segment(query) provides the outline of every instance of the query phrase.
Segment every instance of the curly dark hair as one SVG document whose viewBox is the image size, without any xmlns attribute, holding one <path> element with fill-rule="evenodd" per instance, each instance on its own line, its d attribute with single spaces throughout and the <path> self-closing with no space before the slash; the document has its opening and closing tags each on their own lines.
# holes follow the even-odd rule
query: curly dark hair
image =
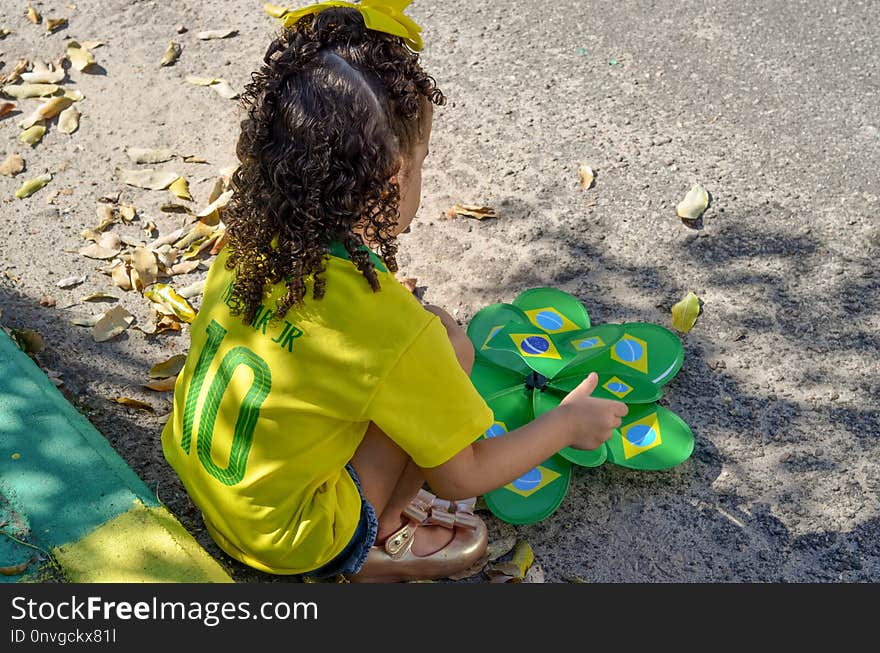
<svg viewBox="0 0 880 653">
<path fill-rule="evenodd" d="M 252 321 L 269 287 L 283 281 L 288 289 L 275 306 L 275 317 L 282 318 L 291 307 L 305 299 L 307 278 L 314 277 L 313 296 L 319 300 L 325 293 L 325 258 L 333 241 L 340 241 L 374 291 L 380 290 L 376 272 L 359 232 L 378 253 L 390 271 L 397 271 L 395 237 L 390 231 L 399 221 L 400 188 L 392 179 L 399 171 L 401 157 L 407 157 L 424 135 L 432 104 L 444 105 L 445 97 L 401 38 L 365 28 L 363 17 L 356 9 L 340 7 L 305 16 L 276 36 L 268 48 L 259 71 L 253 73 L 241 99 L 248 116 L 243 120 L 236 150 L 240 163 L 230 180 L 234 194 L 223 214 L 227 229 L 228 267 L 236 276 L 229 304 L 234 314 Z"/>
</svg>

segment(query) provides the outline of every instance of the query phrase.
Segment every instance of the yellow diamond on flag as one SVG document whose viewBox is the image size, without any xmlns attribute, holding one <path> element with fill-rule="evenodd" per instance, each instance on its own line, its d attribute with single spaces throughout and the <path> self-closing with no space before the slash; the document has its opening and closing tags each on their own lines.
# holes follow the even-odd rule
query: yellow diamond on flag
<svg viewBox="0 0 880 653">
<path fill-rule="evenodd" d="M 530 357 L 557 359 L 562 359 L 553 343 L 548 336 L 533 334 L 515 334 L 511 333 L 510 336 L 522 355 Z"/>
<path fill-rule="evenodd" d="M 485 350 L 489 348 L 488 343 L 505 325 L 499 325 L 493 327 L 490 331 L 482 346 L 481 345 L 481 350 Z"/>
<path fill-rule="evenodd" d="M 662 444 L 659 425 L 656 412 L 651 414 L 620 429 L 621 430 L 623 449 L 625 459 L 631 458 Z"/>
<path fill-rule="evenodd" d="M 604 341 L 597 336 L 591 336 L 591 337 L 572 340 L 570 344 L 578 351 L 583 351 L 600 347 L 605 345 Z"/>
<path fill-rule="evenodd" d="M 632 335 L 626 334 L 611 348 L 611 358 L 623 364 L 633 368 L 647 375 L 648 363 L 648 350 L 647 343 L 643 340 Z"/>
<path fill-rule="evenodd" d="M 543 466 L 539 465 L 511 483 L 504 486 L 504 488 L 524 497 L 528 497 L 551 483 L 561 477 L 559 473 Z"/>
<path fill-rule="evenodd" d="M 628 384 L 617 377 L 614 376 L 606 382 L 602 387 L 609 392 L 621 399 L 633 391 L 633 387 Z"/>
<path fill-rule="evenodd" d="M 491 427 L 485 432 L 485 437 L 490 438 L 499 436 L 504 434 L 508 432 L 508 430 L 505 423 L 500 421 L 495 421 Z"/>
<path fill-rule="evenodd" d="M 524 311 L 534 325 L 549 333 L 559 333 L 581 329 L 557 310 L 551 307 L 546 307 Z"/>
</svg>

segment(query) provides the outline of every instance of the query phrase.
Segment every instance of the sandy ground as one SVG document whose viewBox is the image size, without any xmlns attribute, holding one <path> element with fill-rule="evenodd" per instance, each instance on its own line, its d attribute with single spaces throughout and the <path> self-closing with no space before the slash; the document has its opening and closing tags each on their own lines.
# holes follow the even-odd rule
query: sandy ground
<svg viewBox="0 0 880 653">
<path fill-rule="evenodd" d="M 493 539 L 514 535 L 530 542 L 546 582 L 880 581 L 880 409 L 880 275 L 877 271 L 880 147 L 880 35 L 872 2 L 602 2 L 594 0 L 489 3 L 416 1 L 409 13 L 425 27 L 424 63 L 450 99 L 436 117 L 419 219 L 402 241 L 401 268 L 426 288 L 424 298 L 453 312 L 463 325 L 485 304 L 509 300 L 532 286 L 556 286 L 581 298 L 596 323 L 644 320 L 671 327 L 670 306 L 691 290 L 703 300 L 703 314 L 687 335 L 685 364 L 662 400 L 692 426 L 697 440 L 693 457 L 675 469 L 655 474 L 609 466 L 575 470 L 567 498 L 551 519 L 517 528 L 485 514 Z M 62 379 L 62 388 L 191 532 L 242 582 L 277 580 L 237 565 L 216 548 L 160 452 L 159 433 L 171 396 L 142 389 L 149 367 L 187 348 L 187 331 L 149 337 L 132 327 L 110 342 L 95 343 L 89 329 L 69 324 L 72 312 L 98 312 L 109 305 L 82 306 L 80 298 L 95 291 L 113 292 L 141 325 L 149 319 L 143 297 L 114 289 L 97 262 L 78 254 L 83 228 L 95 226 L 99 196 L 116 193 L 139 210 L 140 219 L 112 230 L 144 241 L 143 224 L 152 219 L 162 236 L 183 224 L 185 217 L 160 211 L 172 194 L 125 186 L 113 178 L 115 168 L 137 168 L 124 153 L 127 147 L 164 148 L 209 161 L 186 164 L 180 157 L 155 166 L 187 177 L 195 211 L 205 206 L 218 175 L 233 164 L 239 114 L 236 102 L 185 81 L 187 75 L 222 78 L 240 90 L 259 61 L 276 23 L 254 1 L 174 2 L 118 1 L 34 2 L 45 22 L 28 23 L 25 0 L 0 0 L 0 26 L 13 31 L 0 41 L 1 76 L 21 58 L 49 60 L 64 52 L 68 41 L 101 41 L 92 71 L 69 70 L 64 86 L 82 91 L 80 130 L 67 136 L 52 121 L 42 142 L 32 147 L 18 142 L 18 122 L 40 104 L 34 99 L 19 102 L 19 112 L 0 120 L 0 155 L 19 153 L 28 167 L 17 178 L 0 177 L 0 306 L 5 327 L 36 329 L 46 340 L 38 361 Z M 705 185 L 713 200 L 698 229 L 683 225 L 674 208 L 695 181 Z M 498 220 L 444 219 L 444 211 L 456 202 L 494 206 Z M 48 170 L 53 181 L 28 199 L 13 198 L 21 182 Z M 158 66 L 170 40 L 182 44 L 182 56 L 174 66 Z M 594 188 L 582 191 L 576 170 L 583 163 L 597 171 Z M 155 414 L 109 402 L 114 395 L 148 401 Z M 235 28 L 236 36 L 199 41 L 196 31 Z M 55 282 L 72 275 L 88 275 L 85 283 L 64 291 Z M 45 17 L 68 17 L 68 26 L 46 35 Z M 199 270 L 172 280 L 177 288 L 204 277 Z M 46 294 L 56 298 L 55 307 L 40 305 Z"/>
</svg>

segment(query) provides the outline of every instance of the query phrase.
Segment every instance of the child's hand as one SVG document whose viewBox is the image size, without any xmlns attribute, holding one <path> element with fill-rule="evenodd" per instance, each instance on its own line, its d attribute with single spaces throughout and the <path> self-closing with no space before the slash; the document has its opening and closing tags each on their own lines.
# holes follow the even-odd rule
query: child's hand
<svg viewBox="0 0 880 653">
<path fill-rule="evenodd" d="M 595 449 L 611 438 L 613 430 L 621 425 L 621 418 L 628 413 L 628 407 L 622 402 L 593 397 L 591 395 L 598 383 L 598 376 L 594 371 L 563 399 L 560 405 L 568 412 L 573 436 L 572 447 L 589 450 Z"/>
</svg>

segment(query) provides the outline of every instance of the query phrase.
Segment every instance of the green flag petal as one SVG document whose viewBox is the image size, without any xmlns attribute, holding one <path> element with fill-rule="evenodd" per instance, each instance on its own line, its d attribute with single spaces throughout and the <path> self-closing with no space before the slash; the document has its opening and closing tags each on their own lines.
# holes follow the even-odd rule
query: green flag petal
<svg viewBox="0 0 880 653">
<path fill-rule="evenodd" d="M 485 398 L 497 393 L 523 384 L 523 376 L 506 368 L 496 365 L 481 355 L 477 353 L 471 375 L 471 381 L 481 396 Z"/>
<path fill-rule="evenodd" d="M 620 429 L 616 430 L 614 436 L 606 443 L 609 462 L 632 469 L 647 470 L 661 470 L 673 467 L 690 457 L 694 447 L 694 437 L 688 425 L 673 412 L 655 403 L 629 406 L 629 413 L 623 419 Z"/>
<path fill-rule="evenodd" d="M 506 356 L 516 356 L 530 369 L 545 377 L 550 378 L 566 365 L 567 361 L 559 351 L 551 336 L 538 327 L 531 324 L 509 323 L 493 335 L 489 340 L 483 353 L 488 356 L 503 352 Z"/>
<path fill-rule="evenodd" d="M 485 494 L 484 499 L 489 510 L 498 518 L 508 523 L 520 525 L 534 523 L 547 517 L 559 507 L 567 492 L 571 475 L 571 463 L 558 455 L 554 455 L 509 484 Z M 489 398 L 487 402 L 495 414 L 495 422 L 483 437 L 504 437 L 504 434 L 528 423 L 534 416 L 530 395 L 532 391 L 524 388 L 499 393 Z"/>
<path fill-rule="evenodd" d="M 606 353 L 620 338 L 623 334 L 623 330 L 620 325 L 612 324 L 593 327 L 589 329 L 574 331 L 550 336 L 565 359 L 565 363 L 556 373 L 554 377 L 566 376 L 568 371 L 577 368 L 588 361 L 595 359 Z"/>
<path fill-rule="evenodd" d="M 568 293 L 554 288 L 540 287 L 527 290 L 516 297 L 512 304 L 524 311 L 534 325 L 551 334 L 563 333 L 567 331 L 591 328 L 590 319 L 586 309 L 580 301 Z"/>
<path fill-rule="evenodd" d="M 488 343 L 500 330 L 510 323 L 529 324 L 528 317 L 518 308 L 510 304 L 496 303 L 487 306 L 478 311 L 469 322 L 466 332 L 474 347 L 477 354 L 481 355 L 494 364 L 501 366 L 525 376 L 531 372 L 530 368 L 525 364 L 520 356 L 514 352 L 489 348 Z"/>
</svg>

